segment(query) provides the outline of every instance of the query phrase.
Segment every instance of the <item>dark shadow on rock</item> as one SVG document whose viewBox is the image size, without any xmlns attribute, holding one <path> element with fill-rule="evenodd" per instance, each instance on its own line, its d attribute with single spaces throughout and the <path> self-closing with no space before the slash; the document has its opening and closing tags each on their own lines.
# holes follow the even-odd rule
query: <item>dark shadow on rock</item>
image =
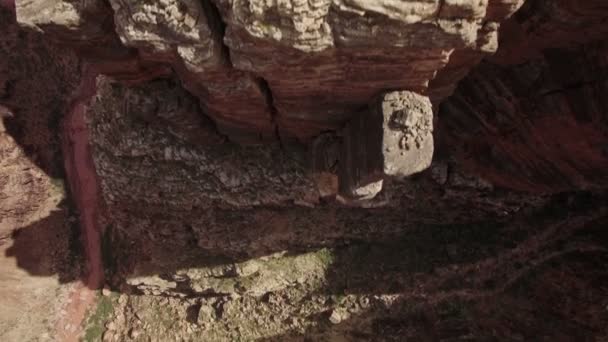
<svg viewBox="0 0 608 342">
<path fill-rule="evenodd" d="M 0 56 L 0 109 L 7 131 L 23 149 L 31 161 L 52 178 L 63 178 L 63 165 L 61 156 L 60 133 L 60 123 L 71 96 L 80 79 L 80 62 L 70 50 L 55 45 L 41 33 L 21 27 L 17 24 L 14 11 L 0 6 Z"/>
<path fill-rule="evenodd" d="M 13 243 L 10 247 L 6 249 L 4 257 L 16 259 L 17 266 L 26 271 L 33 276 L 39 276 L 44 277 L 58 275 L 60 283 L 67 283 L 81 278 L 82 257 L 81 244 L 79 240 L 79 231 L 76 223 L 71 223 L 67 209 L 53 211 L 46 217 L 27 226 L 14 230 L 6 243 Z"/>
<path fill-rule="evenodd" d="M 0 6 L 0 88 L 0 124 L 34 165 L 51 178 L 51 186 L 61 186 L 63 192 L 67 192 L 61 147 L 61 122 L 75 88 L 79 84 L 81 63 L 77 57 L 69 50 L 56 45 L 42 33 L 22 27 L 16 22 L 15 9 Z M 59 205 L 58 209 L 31 225 L 18 228 L 6 240 L 12 240 L 13 245 L 6 251 L 6 257 L 16 258 L 18 266 L 35 276 L 45 276 L 58 275 L 61 282 L 70 282 L 79 278 L 81 270 L 82 246 L 78 236 L 78 221 L 71 218 L 75 210 L 68 204 L 69 198 Z M 24 190 L 24 198 L 32 195 Z"/>
<path fill-rule="evenodd" d="M 204 241 L 218 243 L 214 250 L 201 246 L 201 232 L 196 232 L 186 225 L 167 231 L 120 231 L 111 225 L 106 226 L 102 242 L 102 253 L 108 282 L 119 289 L 125 277 L 159 276 L 163 279 L 180 283 L 175 292 L 194 297 L 185 278 L 183 285 L 176 275 L 178 270 L 223 267 L 221 277 L 237 279 L 242 276 L 237 264 L 283 252 L 284 258 L 318 252 L 324 248 L 330 248 L 328 266 L 325 276 L 325 286 L 319 291 L 338 295 L 359 294 L 382 294 L 401 293 L 421 279 L 437 276 L 438 272 L 451 272 L 455 274 L 451 281 L 457 283 L 466 281 L 449 269 L 454 266 L 474 264 L 508 252 L 542 232 L 549 226 L 568 221 L 570 216 L 584 216 L 606 205 L 605 194 L 592 195 L 585 193 L 558 195 L 543 209 L 512 216 L 513 222 L 500 220 L 447 225 L 431 224 L 409 225 L 398 221 L 403 218 L 400 213 L 389 210 L 344 209 L 332 212 L 340 225 L 351 229 L 341 231 L 319 219 L 324 213 L 323 209 L 276 209 L 276 215 L 285 214 L 281 219 L 291 224 L 278 230 L 269 227 L 271 219 L 260 225 L 252 224 L 251 216 L 257 212 L 244 210 L 236 213 L 236 219 L 223 221 L 218 232 L 210 231 Z M 221 255 L 221 245 L 229 247 L 242 246 L 243 254 Z M 265 235 L 284 237 L 276 240 L 264 240 Z M 383 224 L 394 226 L 389 230 L 375 229 Z M 358 229 L 369 234 L 356 233 Z M 490 280 L 484 286 L 493 286 Z M 161 213 L 155 224 L 161 221 Z"/>
<path fill-rule="evenodd" d="M 475 263 L 518 242 L 508 232 L 508 226 L 504 223 L 472 223 L 460 225 L 443 225 L 421 226 L 389 242 L 372 244 L 363 242 L 337 249 L 331 269 L 328 273 L 328 283 L 337 286 L 336 293 L 352 294 L 365 293 L 380 293 L 384 294 L 399 293 L 414 282 L 417 277 L 434 273 L 435 269 L 453 265 Z"/>
<path fill-rule="evenodd" d="M 608 216 L 601 215 L 595 219 L 583 221 L 574 220 L 569 223 L 580 225 L 562 235 L 546 244 L 540 244 L 538 250 L 527 249 L 531 242 L 552 228 L 546 225 L 538 228 L 536 233 L 513 246 L 511 250 L 521 249 L 527 263 L 519 264 L 517 253 L 508 258 L 499 250 L 491 250 L 479 259 L 466 257 L 452 260 L 462 271 L 475 264 L 471 271 L 461 274 L 467 278 L 464 282 L 446 282 L 442 273 L 431 274 L 428 281 L 419 282 L 423 287 L 411 286 L 388 292 L 399 297 L 388 306 L 372 295 L 367 309 L 350 314 L 347 319 L 334 325 L 329 319 L 331 312 L 319 316 L 317 324 L 302 334 L 292 331 L 256 341 L 329 341 L 336 337 L 351 341 L 454 341 L 464 340 L 494 341 L 534 340 L 542 336 L 548 340 L 579 341 L 593 341 L 606 335 L 605 327 L 608 322 L 607 298 L 608 290 L 604 285 L 608 280 Z M 368 277 L 369 289 L 390 288 L 390 284 L 384 284 L 387 280 L 373 277 L 385 273 L 386 268 L 373 272 L 381 263 L 373 263 L 368 268 L 355 271 L 363 278 Z M 434 270 L 405 267 L 386 278 L 408 278 L 410 272 L 433 273 Z M 473 239 L 457 244 L 466 248 L 470 243 L 477 244 Z M 388 256 L 384 263 L 390 265 L 397 264 Z M 428 286 L 444 282 L 445 287 Z M 428 256 L 423 249 L 420 257 Z M 492 280 L 490 287 L 484 280 Z"/>
<path fill-rule="evenodd" d="M 421 225 L 389 240 L 372 243 L 363 241 L 354 243 L 344 248 L 337 248 L 334 255 L 335 259 L 327 275 L 328 283 L 336 287 L 334 292 L 346 294 L 401 293 L 421 279 L 439 276 L 448 272 L 450 268 L 462 269 L 462 265 L 469 265 L 478 263 L 505 255 L 526 243 L 533 243 L 538 235 L 550 241 L 559 237 L 558 233 L 563 230 L 569 234 L 568 227 L 557 228 L 554 236 L 543 236 L 549 227 L 567 224 L 574 217 L 594 216 L 595 211 L 607 210 L 606 194 L 595 195 L 582 192 L 556 195 L 545 207 L 532 213 L 512 216 L 512 221 L 490 221 L 443 225 Z M 466 281 L 456 276 L 453 281 Z M 489 282 L 483 286 L 492 286 Z"/>
</svg>

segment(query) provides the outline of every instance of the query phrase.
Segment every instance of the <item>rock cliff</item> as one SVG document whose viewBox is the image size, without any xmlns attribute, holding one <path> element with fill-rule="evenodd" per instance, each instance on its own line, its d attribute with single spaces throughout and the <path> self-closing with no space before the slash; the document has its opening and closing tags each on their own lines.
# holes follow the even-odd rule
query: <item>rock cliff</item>
<svg viewBox="0 0 608 342">
<path fill-rule="evenodd" d="M 513 316 L 511 324 L 505 324 L 505 312 L 526 305 L 551 303 L 551 296 L 522 300 L 513 288 L 524 284 L 568 292 L 555 284 L 557 269 L 579 285 L 606 276 L 605 267 L 571 257 L 558 267 L 545 269 L 545 263 L 575 254 L 606 258 L 600 226 L 605 222 L 608 157 L 608 33 L 608 4 L 601 0 L 145 0 L 14 0 L 0 2 L 0 115 L 5 117 L 7 130 L 39 168 L 52 177 L 64 177 L 79 216 L 87 263 L 88 285 L 122 293 L 103 299 L 117 308 L 106 319 L 104 340 L 173 339 L 242 340 L 377 340 L 474 338 L 536 338 L 526 322 L 535 322 L 543 334 L 550 334 L 541 317 L 552 314 L 536 308 Z M 608 320 L 598 301 L 589 310 L 587 323 L 559 316 L 563 325 L 549 336 L 555 339 L 607 336 L 601 325 Z M 606 289 L 592 288 L 588 298 L 602 298 Z"/>
</svg>

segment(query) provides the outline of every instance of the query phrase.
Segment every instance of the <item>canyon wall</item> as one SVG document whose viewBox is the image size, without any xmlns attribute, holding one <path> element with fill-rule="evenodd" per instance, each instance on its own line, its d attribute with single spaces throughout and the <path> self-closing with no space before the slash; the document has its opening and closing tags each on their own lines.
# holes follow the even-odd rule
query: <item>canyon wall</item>
<svg viewBox="0 0 608 342">
<path fill-rule="evenodd" d="M 606 128 L 608 103 L 603 95 L 608 87 L 606 76 L 608 71 L 606 37 L 608 29 L 605 21 L 608 5 L 600 1 L 585 2 L 559 1 L 548 3 L 541 1 L 528 1 L 522 9 L 503 26 L 499 52 L 476 67 L 459 86 L 455 94 L 441 106 L 439 120 L 445 142 L 464 164 L 482 174 L 494 184 L 522 191 L 550 193 L 578 189 L 603 189 L 607 183 L 605 170 L 608 165 L 606 142 L 608 132 Z"/>
<path fill-rule="evenodd" d="M 104 339 L 170 338 L 172 330 L 140 325 L 139 321 L 169 320 L 181 332 L 213 340 L 248 339 L 291 340 L 304 335 L 323 340 L 338 336 L 355 340 L 399 339 L 408 325 L 398 317 L 421 314 L 409 312 L 408 305 L 429 299 L 422 309 L 441 334 L 455 324 L 461 337 L 477 328 L 482 337 L 496 330 L 491 321 L 448 321 L 434 311 L 454 296 L 468 302 L 494 296 L 516 311 L 518 302 L 504 294 L 510 284 L 519 281 L 525 259 L 543 260 L 544 250 L 560 256 L 562 243 L 581 253 L 599 253 L 601 248 L 572 236 L 601 221 L 608 178 L 608 104 L 602 95 L 608 90 L 608 5 L 602 1 L 480 0 L 365 1 L 361 0 L 161 0 L 17 1 L 1 7 L 2 51 L 7 57 L 0 60 L 0 103 L 10 115 L 8 129 L 29 156 L 49 175 L 62 175 L 60 160 L 64 160 L 71 195 L 79 212 L 88 259 L 89 286 L 105 286 L 126 296 Z M 437 337 L 419 323 L 412 337 Z M 475 302 L 475 318 L 496 309 Z M 517 317 L 513 326 L 522 327 L 530 317 Z M 172 312 L 160 314 L 147 309 L 165 307 Z M 600 320 L 585 328 L 597 332 Z"/>
</svg>

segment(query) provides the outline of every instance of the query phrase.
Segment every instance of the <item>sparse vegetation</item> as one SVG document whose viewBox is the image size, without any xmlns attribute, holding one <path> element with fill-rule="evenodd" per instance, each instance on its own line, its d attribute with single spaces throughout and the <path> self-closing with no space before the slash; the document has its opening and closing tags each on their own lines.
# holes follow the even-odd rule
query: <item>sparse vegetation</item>
<svg viewBox="0 0 608 342">
<path fill-rule="evenodd" d="M 90 313 L 87 320 L 87 324 L 85 332 L 84 341 L 86 342 L 101 341 L 103 333 L 105 329 L 105 324 L 112 314 L 114 310 L 114 306 L 117 299 L 117 294 L 113 294 L 107 297 L 105 296 L 99 295 L 96 308 L 94 312 Z"/>
<path fill-rule="evenodd" d="M 323 248 L 317 252 L 318 259 L 327 267 L 328 266 L 334 262 L 334 256 L 332 250 L 331 250 L 327 248 Z"/>
<path fill-rule="evenodd" d="M 66 192 L 65 183 L 63 179 L 61 178 L 50 178 L 51 188 L 53 193 L 56 194 L 60 195 L 61 199 L 66 197 Z"/>
</svg>

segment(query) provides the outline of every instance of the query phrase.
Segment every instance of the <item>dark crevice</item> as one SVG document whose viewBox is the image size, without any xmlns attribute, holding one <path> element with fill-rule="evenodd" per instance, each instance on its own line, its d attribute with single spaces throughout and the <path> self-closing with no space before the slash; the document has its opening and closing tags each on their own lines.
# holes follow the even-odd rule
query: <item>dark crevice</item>
<svg viewBox="0 0 608 342">
<path fill-rule="evenodd" d="M 101 241 L 101 253 L 105 279 L 111 279 L 118 271 L 118 260 L 112 248 L 114 246 L 116 246 L 116 242 L 114 241 L 113 228 L 110 224 L 104 230 L 102 234 Z"/>
<path fill-rule="evenodd" d="M 280 148 L 283 149 L 283 144 L 281 138 L 281 137 L 279 129 L 278 124 L 275 123 L 274 126 L 274 133 L 276 138 L 279 143 Z"/>
<path fill-rule="evenodd" d="M 227 25 L 223 20 L 220 12 L 216 5 L 210 0 L 200 0 L 212 35 L 216 36 L 216 41 L 220 44 L 221 50 L 222 59 L 229 67 L 233 67 L 230 55 L 230 51 L 229 47 L 225 44 L 224 39 Z"/>
<path fill-rule="evenodd" d="M 263 93 L 265 97 L 267 106 L 270 113 L 270 117 L 271 123 L 274 128 L 274 133 L 276 138 L 280 146 L 283 150 L 283 144 L 281 138 L 280 131 L 277 122 L 278 112 L 274 103 L 274 98 L 270 87 L 268 81 L 261 77 L 257 78 L 260 89 Z"/>
<path fill-rule="evenodd" d="M 17 81 L 9 79 L 9 80 L 5 82 L 4 87 L 4 89 L 0 89 L 1 90 L 0 95 L 0 100 L 9 100 L 14 94 Z"/>
<path fill-rule="evenodd" d="M 101 2 L 104 10 L 101 16 L 103 19 L 100 25 L 103 29 L 103 32 L 111 33 L 109 37 L 99 42 L 106 44 L 111 44 L 121 48 L 125 50 L 127 54 L 139 54 L 138 49 L 130 47 L 125 46 L 122 41 L 117 30 L 115 22 L 115 14 L 111 4 L 110 0 L 102 0 Z M 79 55 L 87 50 L 78 50 Z M 131 10 L 127 5 L 126 10 Z M 128 14 L 132 17 L 132 12 Z"/>
<path fill-rule="evenodd" d="M 438 21 L 441 17 L 441 13 L 445 4 L 445 0 L 440 0 L 438 4 L 436 17 Z"/>
<path fill-rule="evenodd" d="M 198 323 L 199 313 L 202 306 L 202 304 L 201 303 L 197 303 L 187 308 L 186 313 L 186 321 L 193 324 Z"/>
</svg>

